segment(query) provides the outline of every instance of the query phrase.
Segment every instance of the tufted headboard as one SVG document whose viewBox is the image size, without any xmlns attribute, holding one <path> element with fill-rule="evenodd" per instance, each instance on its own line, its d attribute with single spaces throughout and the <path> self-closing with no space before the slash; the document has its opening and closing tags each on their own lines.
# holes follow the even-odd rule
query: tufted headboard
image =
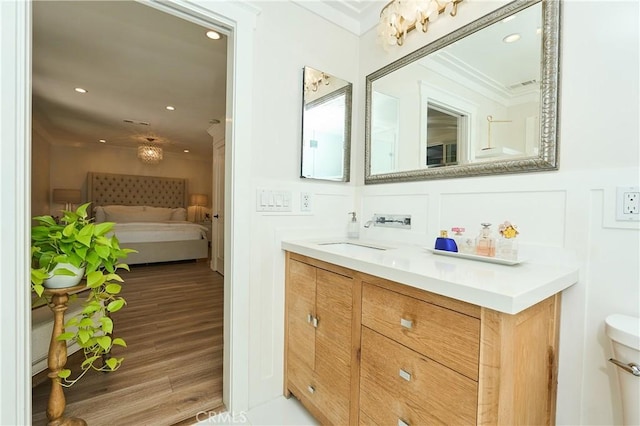
<svg viewBox="0 0 640 426">
<path fill-rule="evenodd" d="M 87 199 L 92 202 L 92 209 L 98 206 L 115 205 L 166 207 L 170 208 L 187 207 L 187 179 L 161 177 L 88 172 L 87 177 Z"/>
</svg>

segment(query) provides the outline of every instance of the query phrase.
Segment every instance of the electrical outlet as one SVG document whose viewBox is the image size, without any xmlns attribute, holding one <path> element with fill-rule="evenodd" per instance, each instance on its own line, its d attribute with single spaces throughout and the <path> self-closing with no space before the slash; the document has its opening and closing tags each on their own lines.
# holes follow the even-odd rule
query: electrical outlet
<svg viewBox="0 0 640 426">
<path fill-rule="evenodd" d="M 312 194 L 308 192 L 301 192 L 300 203 L 300 211 L 307 212 L 311 212 L 312 210 Z"/>
<path fill-rule="evenodd" d="M 616 208 L 616 220 L 621 221 L 640 221 L 640 187 L 617 187 Z"/>
</svg>

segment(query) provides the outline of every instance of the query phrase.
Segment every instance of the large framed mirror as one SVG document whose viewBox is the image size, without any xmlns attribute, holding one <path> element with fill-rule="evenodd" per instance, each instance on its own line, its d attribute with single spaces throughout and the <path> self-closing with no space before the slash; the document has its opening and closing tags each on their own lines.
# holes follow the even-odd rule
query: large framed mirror
<svg viewBox="0 0 640 426">
<path fill-rule="evenodd" d="M 304 67 L 303 74 L 302 154 L 301 159 L 301 178 L 348 182 L 350 178 L 351 120 L 352 108 L 352 84 L 329 74 L 309 67 Z"/>
<path fill-rule="evenodd" d="M 367 76 L 366 81 L 365 180 L 367 184 L 554 170 L 558 169 L 558 105 L 560 0 L 517 0 L 439 39 Z"/>
</svg>

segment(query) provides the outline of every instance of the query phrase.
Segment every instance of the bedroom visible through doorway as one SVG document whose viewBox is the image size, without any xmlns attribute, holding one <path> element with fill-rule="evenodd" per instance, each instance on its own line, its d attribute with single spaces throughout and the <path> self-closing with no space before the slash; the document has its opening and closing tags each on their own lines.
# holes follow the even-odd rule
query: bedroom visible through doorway
<svg viewBox="0 0 640 426">
<path fill-rule="evenodd" d="M 207 51 L 203 50 L 190 61 L 171 60 L 161 66 L 153 61 L 167 57 L 141 45 L 137 47 L 133 38 L 123 43 L 124 30 L 110 37 L 101 30 L 102 25 L 114 28 L 123 23 L 136 28 L 134 36 L 149 37 L 151 32 L 144 25 L 159 19 L 154 27 L 159 33 L 157 42 L 164 45 L 176 43 L 188 50 L 195 42 L 190 33 L 181 37 L 184 26 L 208 29 L 216 25 L 206 25 L 202 17 L 193 19 L 197 24 L 137 2 L 34 2 L 33 84 L 32 205 L 33 214 L 54 214 L 60 208 L 52 202 L 50 195 L 53 188 L 66 187 L 79 188 L 86 198 L 86 173 L 91 171 L 123 173 L 144 176 L 183 177 L 189 180 L 189 193 L 207 193 L 212 204 L 206 208 L 213 220 L 211 238 L 212 251 L 218 250 L 216 257 L 211 259 L 211 267 L 222 273 L 224 264 L 224 131 L 226 112 L 227 50 L 213 52 L 214 59 L 225 72 L 217 76 L 218 92 L 208 92 L 202 80 L 197 93 L 172 104 L 171 111 L 161 94 L 178 99 L 188 90 L 169 81 L 159 81 L 153 94 L 136 97 L 145 99 L 144 104 L 154 103 L 158 110 L 146 115 L 141 107 L 134 111 L 127 109 L 134 101 L 120 94 L 135 95 L 142 85 L 150 85 L 161 69 L 170 68 L 175 73 L 182 74 L 181 83 L 198 83 L 195 68 L 208 69 Z M 164 158 L 158 165 L 150 166 L 139 161 L 136 155 L 139 137 L 163 133 L 169 135 L 163 140 Z M 219 103 L 222 109 L 210 111 L 204 123 L 195 120 L 194 116 L 178 119 L 188 106 L 201 102 Z M 172 122 L 185 122 L 193 130 L 203 134 L 201 142 L 187 136 L 187 131 L 171 130 Z M 125 56 L 107 60 L 100 70 L 92 70 L 87 62 L 97 63 L 96 56 L 107 56 L 125 51 Z M 215 157 L 211 134 L 206 133 L 218 120 L 222 139 L 215 140 L 219 156 Z M 68 77 L 69 94 L 56 84 L 52 75 Z M 49 33 L 41 33 L 40 18 L 61 20 L 49 26 Z M 116 20 L 111 14 L 119 7 L 134 7 L 136 11 L 129 10 Z M 67 29 L 75 34 L 74 41 L 60 41 Z M 222 276 L 209 270 L 207 279 L 222 282 Z M 178 264 L 172 265 L 178 268 L 191 266 L 202 272 L 202 264 Z M 126 72 L 128 61 L 145 60 Z M 87 93 L 79 95 L 73 87 L 88 86 Z M 139 73 L 145 78 L 140 82 L 134 82 L 130 76 Z M 186 371 L 193 366 L 185 362 L 175 364 Z M 152 273 L 154 266 L 144 266 L 140 272 Z M 221 27 L 222 43 L 227 43 L 228 35 Z M 222 391 L 222 367 L 217 382 Z M 40 57 L 43 50 L 50 50 L 50 56 Z M 192 66 L 189 70 L 179 71 L 184 64 Z M 69 160 L 75 164 L 73 168 L 64 166 Z M 78 31 L 75 25 L 85 28 L 86 32 Z M 92 11 L 91 6 L 107 9 Z M 90 84 L 93 77 L 100 85 Z M 215 407 L 207 405 L 201 408 L 209 410 Z M 73 62 L 76 57 L 86 61 Z M 103 114 L 102 107 L 110 111 Z M 102 19 L 110 22 L 97 23 Z M 174 23 L 180 30 L 174 30 Z"/>
</svg>

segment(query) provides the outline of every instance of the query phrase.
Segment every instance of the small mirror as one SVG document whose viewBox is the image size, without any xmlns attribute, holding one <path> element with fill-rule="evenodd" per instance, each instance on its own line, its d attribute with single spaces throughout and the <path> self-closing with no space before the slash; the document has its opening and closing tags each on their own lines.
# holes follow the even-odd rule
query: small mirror
<svg viewBox="0 0 640 426">
<path fill-rule="evenodd" d="M 352 84 L 321 71 L 308 67 L 304 67 L 303 72 L 302 156 L 301 161 L 301 178 L 306 178 L 348 182 L 350 178 L 350 150 L 351 126 Z"/>
<path fill-rule="evenodd" d="M 510 173 L 557 169 L 557 115 L 559 44 L 559 1 L 543 0 L 517 0 L 439 39 L 367 76 L 366 87 L 365 184 Z"/>
</svg>

